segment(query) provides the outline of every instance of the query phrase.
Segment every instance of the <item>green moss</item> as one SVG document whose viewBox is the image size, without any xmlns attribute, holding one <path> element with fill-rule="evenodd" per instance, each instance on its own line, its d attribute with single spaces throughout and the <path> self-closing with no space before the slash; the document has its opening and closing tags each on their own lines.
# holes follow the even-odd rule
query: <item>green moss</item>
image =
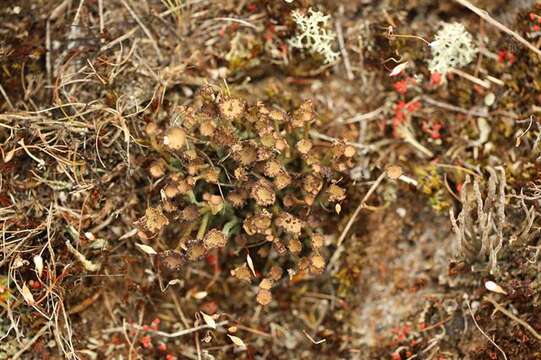
<svg viewBox="0 0 541 360">
<path fill-rule="evenodd" d="M 414 168 L 414 172 L 417 176 L 419 183 L 419 189 L 428 196 L 429 203 L 433 209 L 439 212 L 447 211 L 453 203 L 450 195 L 449 195 L 445 185 L 443 176 L 434 165 L 422 165 Z"/>
</svg>

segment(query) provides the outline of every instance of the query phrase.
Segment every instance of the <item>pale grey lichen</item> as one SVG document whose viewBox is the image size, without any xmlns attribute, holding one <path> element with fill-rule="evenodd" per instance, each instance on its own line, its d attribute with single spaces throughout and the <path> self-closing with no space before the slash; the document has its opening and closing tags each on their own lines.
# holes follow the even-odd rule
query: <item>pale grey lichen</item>
<svg viewBox="0 0 541 360">
<path fill-rule="evenodd" d="M 483 196 L 479 179 L 474 177 L 473 183 L 468 175 L 462 186 L 461 193 L 462 210 L 456 217 L 450 209 L 450 219 L 458 240 L 457 248 L 459 257 L 470 263 L 478 261 L 484 262 L 488 259 L 488 267 L 491 273 L 495 272 L 497 268 L 498 255 L 504 243 L 504 229 L 506 222 L 505 210 L 506 206 L 506 178 L 504 169 L 500 167 L 498 171 L 490 167 L 486 168 L 490 174 L 486 187 L 486 195 Z"/>
<path fill-rule="evenodd" d="M 430 45 L 433 57 L 429 62 L 428 66 L 431 73 L 435 73 L 446 74 L 450 69 L 464 66 L 470 63 L 474 58 L 478 50 L 475 46 L 471 34 L 467 32 L 463 25 L 459 23 L 444 23 L 442 27 L 437 33 L 434 41 Z"/>
<path fill-rule="evenodd" d="M 336 34 L 332 31 L 328 30 L 329 24 L 330 16 L 310 8 L 307 15 L 302 14 L 300 11 L 296 10 L 291 14 L 297 26 L 297 32 L 295 36 L 289 40 L 289 45 L 295 48 L 304 49 L 313 54 L 319 54 L 323 56 L 325 63 L 332 63 L 339 59 L 339 53 L 332 50 L 332 45 L 336 38 Z"/>
</svg>

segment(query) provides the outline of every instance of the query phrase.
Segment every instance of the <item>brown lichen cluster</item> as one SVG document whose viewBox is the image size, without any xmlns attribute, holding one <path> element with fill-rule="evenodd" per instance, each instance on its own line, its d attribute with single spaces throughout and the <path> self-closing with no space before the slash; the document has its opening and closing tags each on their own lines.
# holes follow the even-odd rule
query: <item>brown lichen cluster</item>
<svg viewBox="0 0 541 360">
<path fill-rule="evenodd" d="M 169 260 L 161 267 L 179 269 L 179 264 L 200 259 L 210 251 L 231 246 L 237 254 L 241 248 L 257 248 L 259 257 L 273 260 L 260 283 L 257 301 L 266 306 L 272 299 L 270 290 L 282 276 L 282 265 L 287 261 L 297 265 L 287 269 L 290 276 L 297 274 L 311 275 L 323 273 L 325 266 L 325 251 L 321 225 L 337 215 L 334 211 L 346 198 L 346 189 L 338 182 L 353 165 L 354 148 L 339 142 L 332 145 L 315 143 L 308 134 L 317 121 L 313 103 L 308 100 L 291 113 L 261 102 L 249 106 L 242 98 L 225 94 L 209 86 L 202 88 L 193 105 L 176 107 L 172 122 L 163 128 L 151 122 L 146 129 L 150 142 L 159 156 L 148 166 L 148 174 L 159 183 L 160 200 L 147 209 L 145 216 L 138 221 L 140 239 L 149 242 L 162 233 L 167 224 L 180 228 L 182 233 L 174 249 L 170 249 L 160 254 L 159 258 Z M 244 264 L 230 272 L 239 280 L 250 282 L 253 275 Z"/>
</svg>

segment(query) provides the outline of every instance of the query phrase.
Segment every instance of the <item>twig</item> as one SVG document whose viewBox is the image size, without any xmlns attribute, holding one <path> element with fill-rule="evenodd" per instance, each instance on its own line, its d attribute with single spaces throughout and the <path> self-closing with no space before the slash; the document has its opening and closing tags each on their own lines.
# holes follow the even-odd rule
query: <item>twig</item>
<svg viewBox="0 0 541 360">
<path fill-rule="evenodd" d="M 235 328 L 236 327 L 239 329 L 247 331 L 260 336 L 267 337 L 272 337 L 272 335 L 259 330 L 248 327 L 241 324 L 235 324 Z"/>
<path fill-rule="evenodd" d="M 70 27 L 70 31 L 68 35 L 68 49 L 73 49 L 76 45 L 76 41 L 80 36 L 81 29 L 79 23 L 80 25 L 80 17 L 81 13 L 85 0 L 80 0 L 79 4 L 76 11 L 73 21 Z"/>
<path fill-rule="evenodd" d="M 183 311 L 179 300 L 178 299 L 177 294 L 173 291 L 169 291 L 170 295 L 175 305 L 175 307 L 180 318 L 185 328 L 189 328 L 189 325 L 185 315 Z"/>
<path fill-rule="evenodd" d="M 426 45 L 430 46 L 430 42 L 419 36 L 415 35 L 397 34 L 392 34 L 388 36 L 391 38 L 410 38 L 419 40 L 423 41 Z"/>
<path fill-rule="evenodd" d="M 132 8 L 130 7 L 126 1 L 127 0 L 120 0 L 122 3 L 127 9 L 130 14 L 136 21 L 142 29 L 153 45 L 157 54 L 158 58 L 158 59 L 161 63 L 162 60 L 162 55 L 157 43 L 149 30 L 139 18 Z"/>
<path fill-rule="evenodd" d="M 456 2 L 467 8 L 476 14 L 484 20 L 490 24 L 497 28 L 501 31 L 513 37 L 518 41 L 541 57 L 541 51 L 530 43 L 527 40 L 517 33 L 511 30 L 490 16 L 487 11 L 484 10 L 477 7 L 470 2 L 466 0 L 453 0 Z"/>
<path fill-rule="evenodd" d="M 357 217 L 360 212 L 366 205 L 366 203 L 369 198 L 374 192 L 379 185 L 387 175 L 386 171 L 381 173 L 380 175 L 372 185 L 355 210 L 353 214 L 346 225 L 339 238 L 337 242 L 337 248 L 341 245 L 345 238 L 348 232 L 355 221 Z"/>
<path fill-rule="evenodd" d="M 336 32 L 340 49 L 341 54 L 344 61 L 344 65 L 346 70 L 348 80 L 354 80 L 354 75 L 351 68 L 351 65 L 343 36 L 342 26 L 340 21 L 336 21 Z"/>
<path fill-rule="evenodd" d="M 411 145 L 422 153 L 428 157 L 432 158 L 434 155 L 434 153 L 419 142 L 415 137 L 413 133 L 413 130 L 410 124 L 403 123 L 397 127 L 398 133 L 402 138 L 403 140 Z"/>
<path fill-rule="evenodd" d="M 4 98 L 6 102 L 10 109 L 10 110 L 14 111 L 15 109 L 10 99 L 4 89 L 2 85 L 0 83 L 0 92 Z"/>
<path fill-rule="evenodd" d="M 457 69 L 451 68 L 449 72 L 464 78 L 474 83 L 487 89 L 491 88 L 490 87 L 490 83 L 486 81 L 484 81 L 478 78 L 463 71 Z"/>
<path fill-rule="evenodd" d="M 444 109 L 461 113 L 468 115 L 472 115 L 480 117 L 485 117 L 489 114 L 485 111 L 479 111 L 475 109 L 467 110 L 454 105 L 439 101 L 431 98 L 427 96 L 422 96 L 422 100 L 427 103 L 431 105 L 439 107 Z"/>
<path fill-rule="evenodd" d="M 51 51 L 51 39 L 50 32 L 51 22 L 57 19 L 67 8 L 69 4 L 70 0 L 65 0 L 55 8 L 51 13 L 46 22 L 46 35 L 45 39 L 46 57 L 45 66 L 46 64 L 47 84 L 50 88 L 52 84 L 52 74 Z"/>
<path fill-rule="evenodd" d="M 475 319 L 475 317 L 469 303 L 469 300 L 466 299 L 466 303 L 473 321 L 478 330 L 498 349 L 502 354 L 505 360 L 507 360 L 508 359 L 506 353 L 482 330 Z"/>
<path fill-rule="evenodd" d="M 322 140 L 330 142 L 336 142 L 339 140 L 335 138 L 324 134 L 322 134 L 314 130 L 310 130 L 309 132 L 310 136 L 316 139 Z M 366 145 L 359 143 L 352 142 L 346 141 L 345 144 L 350 145 L 359 149 L 371 149 L 371 145 Z"/>
<path fill-rule="evenodd" d="M 95 264 L 88 260 L 85 256 L 72 246 L 69 240 L 66 240 L 65 244 L 69 252 L 72 253 L 83 266 L 86 270 L 92 272 L 99 271 L 100 267 L 100 265 L 99 264 Z"/>
<path fill-rule="evenodd" d="M 125 40 L 132 36 L 137 30 L 138 26 L 135 26 L 123 35 L 120 36 L 109 43 L 105 45 L 100 48 L 99 52 L 102 52 L 107 50 L 111 48 L 117 44 L 120 43 Z"/>
<path fill-rule="evenodd" d="M 504 308 L 503 306 L 499 304 L 489 296 L 485 298 L 485 299 L 493 305 L 497 311 L 499 311 L 510 318 L 518 323 L 528 330 L 533 336 L 539 340 L 541 340 L 541 335 L 530 325 L 529 324 L 512 313 Z"/>
<path fill-rule="evenodd" d="M 169 9 L 165 11 L 158 14 L 159 17 L 162 18 L 168 15 L 184 8 L 188 6 L 189 5 L 195 5 L 193 4 L 203 1 L 201 0 L 197 1 L 191 1 L 184 4 L 181 4 L 177 6 L 170 7 L 169 4 L 165 4 L 168 8 Z"/>
<path fill-rule="evenodd" d="M 30 157 L 37 162 L 39 166 L 43 166 L 45 165 L 45 161 L 37 157 L 31 153 L 27 147 L 24 142 L 24 139 L 21 139 L 18 143 L 23 149 L 27 154 Z"/>
<path fill-rule="evenodd" d="M 485 74 L 486 79 L 499 86 L 505 86 L 505 82 L 500 79 L 490 75 L 488 75 L 488 72 L 484 69 L 480 69 L 480 72 Z"/>
<path fill-rule="evenodd" d="M 213 20 L 229 21 L 238 23 L 243 25 L 254 29 L 257 30 L 257 27 L 247 21 L 240 19 L 228 17 L 218 17 Z"/>
<path fill-rule="evenodd" d="M 191 328 L 178 331 L 173 333 L 169 333 L 161 331 L 148 330 L 148 332 L 156 335 L 165 337 L 170 338 L 179 337 L 191 334 L 201 330 L 212 329 L 214 328 L 206 324 Z M 117 332 L 123 331 L 123 327 L 116 327 L 118 328 L 113 328 L 105 330 L 104 329 L 104 333 L 108 333 Z M 217 322 L 215 326 L 222 326 L 228 323 L 228 321 Z M 132 327 L 138 330 L 144 329 L 139 325 L 132 325 Z"/>
<path fill-rule="evenodd" d="M 100 34 L 103 34 L 104 30 L 104 26 L 103 11 L 103 0 L 98 0 L 98 6 L 99 20 Z"/>
<path fill-rule="evenodd" d="M 13 355 L 12 360 L 15 360 L 20 358 L 22 354 L 26 352 L 44 333 L 48 330 L 51 325 L 51 322 L 47 322 L 36 334 L 33 338 L 28 341 L 17 353 Z"/>
<path fill-rule="evenodd" d="M 50 33 L 51 19 L 48 19 L 46 23 L 45 40 L 45 47 L 46 51 L 45 55 L 46 57 L 45 61 L 46 73 L 47 84 L 50 88 L 52 84 L 52 77 L 51 48 L 51 38 Z"/>
<path fill-rule="evenodd" d="M 312 343 L 317 345 L 322 343 L 326 342 L 326 339 L 317 340 L 317 341 L 310 336 L 305 330 L 302 330 L 305 335 Z"/>
<path fill-rule="evenodd" d="M 367 113 L 362 114 L 358 114 L 349 119 L 339 123 L 337 124 L 349 124 L 363 121 L 367 121 L 377 117 L 379 115 L 385 110 L 385 106 L 380 106 L 380 107 L 374 110 Z"/>
</svg>

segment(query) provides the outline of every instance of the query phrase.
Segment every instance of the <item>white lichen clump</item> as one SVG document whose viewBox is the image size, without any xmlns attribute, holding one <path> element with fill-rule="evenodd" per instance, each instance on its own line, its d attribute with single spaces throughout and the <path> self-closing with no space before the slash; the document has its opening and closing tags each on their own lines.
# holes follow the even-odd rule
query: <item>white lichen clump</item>
<svg viewBox="0 0 541 360">
<path fill-rule="evenodd" d="M 337 35 L 332 31 L 328 30 L 329 24 L 330 16 L 314 10 L 310 7 L 308 17 L 297 10 L 292 12 L 292 16 L 297 26 L 297 34 L 288 42 L 292 47 L 306 50 L 313 54 L 319 54 L 323 56 L 325 63 L 334 63 L 339 57 L 339 53 L 332 50 L 332 45 L 335 41 Z"/>
<path fill-rule="evenodd" d="M 450 69 L 464 66 L 470 63 L 474 58 L 478 50 L 473 43 L 473 39 L 470 33 L 469 34 L 461 23 L 444 23 L 442 29 L 438 31 L 433 42 L 430 43 L 433 56 L 428 65 L 431 73 L 435 73 L 446 74 Z"/>
</svg>

